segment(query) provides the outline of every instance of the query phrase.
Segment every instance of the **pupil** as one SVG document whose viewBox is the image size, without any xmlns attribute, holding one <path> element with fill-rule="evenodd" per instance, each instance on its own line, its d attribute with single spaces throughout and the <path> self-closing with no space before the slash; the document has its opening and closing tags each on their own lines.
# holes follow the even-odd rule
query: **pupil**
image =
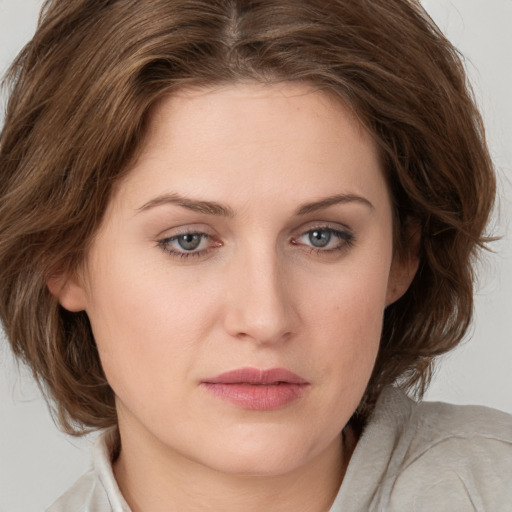
<svg viewBox="0 0 512 512">
<path fill-rule="evenodd" d="M 316 230 L 309 233 L 309 239 L 313 246 L 318 247 L 323 247 L 327 246 L 330 241 L 331 237 L 331 233 L 327 231 Z"/>
<path fill-rule="evenodd" d="M 178 242 L 181 248 L 185 250 L 190 251 L 196 249 L 199 245 L 201 241 L 201 236 L 196 234 L 186 234 L 178 237 Z"/>
</svg>

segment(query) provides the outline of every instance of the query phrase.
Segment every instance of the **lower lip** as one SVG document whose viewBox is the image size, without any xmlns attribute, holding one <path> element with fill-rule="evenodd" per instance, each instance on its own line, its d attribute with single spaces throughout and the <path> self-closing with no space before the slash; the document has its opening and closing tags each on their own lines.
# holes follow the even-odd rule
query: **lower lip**
<svg viewBox="0 0 512 512">
<path fill-rule="evenodd" d="M 246 384 L 202 383 L 203 387 L 216 396 L 221 398 L 233 404 L 238 407 L 251 410 L 258 410 L 263 411 L 279 409 L 288 405 L 302 396 L 308 385 L 306 384 L 298 384 L 286 383 L 262 385 L 250 384 Z"/>
</svg>

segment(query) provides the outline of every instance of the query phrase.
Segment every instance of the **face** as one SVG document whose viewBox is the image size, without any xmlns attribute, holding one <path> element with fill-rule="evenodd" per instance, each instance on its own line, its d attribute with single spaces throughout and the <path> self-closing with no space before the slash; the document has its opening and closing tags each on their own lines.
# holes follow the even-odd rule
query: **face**
<svg viewBox="0 0 512 512">
<path fill-rule="evenodd" d="M 131 432 L 142 445 L 158 446 L 170 459 L 191 461 L 222 472 L 259 475 L 280 474 L 299 468 L 339 446 L 340 433 L 360 401 L 372 371 L 379 344 L 384 308 L 405 292 L 407 267 L 393 259 L 391 202 L 374 142 L 341 103 L 305 85 L 284 84 L 269 86 L 247 83 L 208 89 L 185 90 L 160 102 L 152 115 L 147 139 L 140 157 L 117 188 L 91 248 L 81 278 L 67 280 L 58 292 L 62 305 L 73 311 L 84 309 L 89 316 L 106 376 L 116 395 L 121 432 Z"/>
</svg>

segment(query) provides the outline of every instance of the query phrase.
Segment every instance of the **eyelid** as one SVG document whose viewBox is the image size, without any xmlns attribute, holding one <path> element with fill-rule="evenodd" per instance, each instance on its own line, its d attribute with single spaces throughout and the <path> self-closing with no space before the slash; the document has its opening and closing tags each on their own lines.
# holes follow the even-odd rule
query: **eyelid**
<svg viewBox="0 0 512 512">
<path fill-rule="evenodd" d="M 311 253 L 315 253 L 321 255 L 328 255 L 349 249 L 355 242 L 355 235 L 352 229 L 345 225 L 337 224 L 333 226 L 332 223 L 318 223 L 307 227 L 303 227 L 298 235 L 291 238 L 290 242 L 294 245 L 303 246 Z M 313 245 L 305 244 L 298 242 L 300 238 L 316 230 L 329 232 L 339 240 L 339 243 L 334 247 L 329 248 L 325 247 L 316 247 Z"/>
<path fill-rule="evenodd" d="M 205 234 L 210 236 L 214 236 L 214 232 L 208 225 L 201 223 L 185 224 L 184 225 L 171 228 L 167 228 L 161 231 L 156 234 L 155 239 L 158 240 L 165 238 L 171 238 L 177 236 L 188 234 Z"/>
<path fill-rule="evenodd" d="M 221 241 L 215 239 L 215 235 L 211 233 L 209 228 L 203 224 L 187 225 L 171 229 L 167 229 L 163 231 L 156 237 L 157 246 L 168 255 L 176 259 L 187 260 L 191 258 L 199 258 L 207 255 L 213 249 L 223 245 Z M 195 235 L 199 236 L 203 239 L 200 243 L 200 247 L 205 239 L 207 242 L 207 247 L 199 250 L 196 249 L 188 251 L 184 249 L 179 249 L 171 244 L 184 235 Z"/>
<path fill-rule="evenodd" d="M 305 234 L 316 229 L 319 230 L 327 230 L 341 232 L 349 234 L 354 236 L 354 230 L 347 225 L 342 223 L 337 222 L 323 221 L 325 222 L 320 221 L 318 222 L 310 222 L 296 230 L 296 235 L 293 235 L 293 238 L 304 235 Z"/>
</svg>

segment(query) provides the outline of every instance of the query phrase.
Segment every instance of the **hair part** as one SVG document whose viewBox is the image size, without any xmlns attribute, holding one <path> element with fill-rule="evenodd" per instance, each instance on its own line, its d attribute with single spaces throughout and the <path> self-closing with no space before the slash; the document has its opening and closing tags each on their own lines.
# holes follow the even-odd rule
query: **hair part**
<svg viewBox="0 0 512 512">
<path fill-rule="evenodd" d="M 10 68 L 6 82 L 11 91 L 0 148 L 0 317 L 15 354 L 27 363 L 55 406 L 55 413 L 64 430 L 76 434 L 117 424 L 114 394 L 104 375 L 86 313 L 71 313 L 61 308 L 46 286 L 49 276 L 74 273 L 84 260 L 116 184 L 126 174 L 143 141 L 149 113 L 158 100 L 180 88 L 252 81 L 269 84 L 287 81 L 308 83 L 338 98 L 352 110 L 377 143 L 394 202 L 397 256 L 405 258 L 417 249 L 421 265 L 406 295 L 386 309 L 380 349 L 371 379 L 354 420 L 364 423 L 383 387 L 395 382 L 421 398 L 429 382 L 435 357 L 457 346 L 469 327 L 473 308 L 473 265 L 477 250 L 487 242 L 483 233 L 494 201 L 495 179 L 481 119 L 468 86 L 461 57 L 415 0 L 162 0 L 46 0 L 36 33 Z M 419 241 L 411 244 L 411 234 L 419 230 Z"/>
</svg>

